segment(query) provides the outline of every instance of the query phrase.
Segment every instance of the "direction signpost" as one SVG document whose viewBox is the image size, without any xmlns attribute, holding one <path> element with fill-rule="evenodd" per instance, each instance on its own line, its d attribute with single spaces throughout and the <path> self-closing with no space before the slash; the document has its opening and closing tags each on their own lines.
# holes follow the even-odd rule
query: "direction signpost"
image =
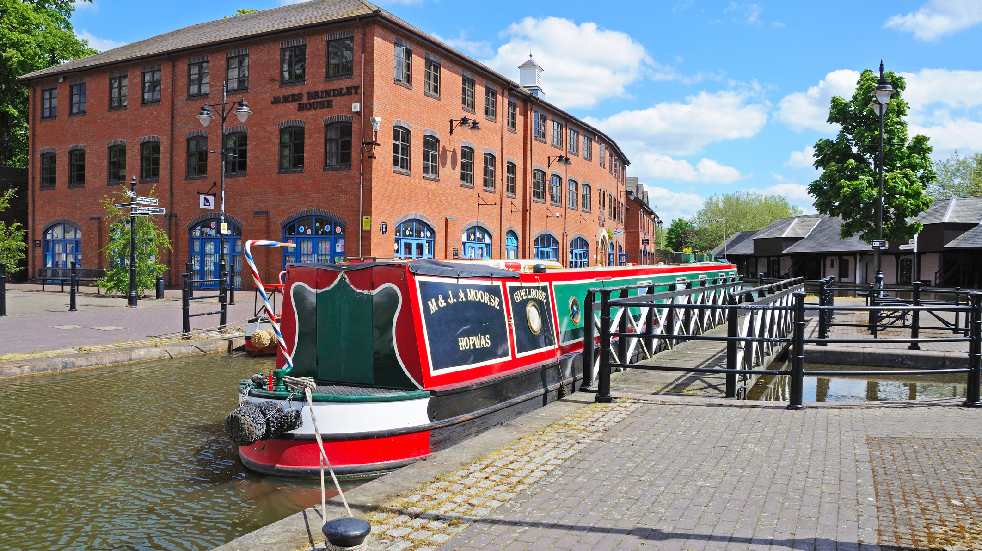
<svg viewBox="0 0 982 551">
<path fill-rule="evenodd" d="M 136 186 L 137 178 L 133 176 L 130 183 L 130 190 L 126 193 L 131 199 L 130 203 L 116 203 L 116 207 L 122 209 L 128 208 L 130 221 L 130 240 L 128 273 L 129 277 L 128 294 L 128 307 L 137 307 L 138 297 L 136 278 L 136 255 L 135 251 L 136 237 L 136 219 L 138 216 L 165 215 L 166 209 L 158 206 L 159 200 L 154 197 L 145 197 L 136 195 Z"/>
</svg>

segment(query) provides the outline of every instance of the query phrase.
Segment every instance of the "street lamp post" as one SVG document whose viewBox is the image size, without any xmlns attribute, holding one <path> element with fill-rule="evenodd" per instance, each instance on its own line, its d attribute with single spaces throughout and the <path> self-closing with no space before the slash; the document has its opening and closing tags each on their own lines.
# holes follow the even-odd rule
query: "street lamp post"
<svg viewBox="0 0 982 551">
<path fill-rule="evenodd" d="M 130 208 L 129 225 L 130 223 L 129 242 L 128 291 L 128 307 L 136 308 L 138 304 L 138 300 L 136 262 L 135 245 L 136 247 L 136 216 L 133 208 Z M 130 201 L 135 205 L 136 197 L 136 185 L 137 181 L 136 176 L 132 176 L 130 184 Z"/>
<path fill-rule="evenodd" d="M 879 78 L 878 83 L 873 93 L 873 100 L 870 106 L 879 117 L 879 146 L 876 165 L 878 182 L 877 225 L 877 239 L 881 241 L 880 246 L 874 247 L 876 269 L 875 284 L 878 294 L 882 293 L 884 285 L 884 275 L 882 271 L 882 258 L 881 254 L 883 235 L 884 185 L 883 165 L 884 161 L 884 133 L 885 115 L 894 90 L 890 83 L 885 79 L 882 59 L 879 66 Z"/>
<path fill-rule="evenodd" d="M 202 126 L 207 128 L 213 119 L 212 108 L 218 108 L 220 125 L 220 158 L 221 162 L 220 177 L 220 208 L 219 241 L 220 245 L 219 256 L 219 267 L 226 267 L 225 238 L 226 225 L 225 208 L 225 186 L 226 158 L 227 154 L 225 140 L 225 129 L 228 116 L 234 112 L 238 120 L 244 124 L 252 112 L 244 98 L 240 98 L 238 102 L 230 105 L 227 99 L 228 86 L 225 80 L 222 87 L 222 99 L 220 103 L 203 105 L 197 117 Z M 219 273 L 219 277 L 227 277 L 235 272 L 234 265 L 228 273 Z M 227 282 L 226 288 L 234 287 L 234 277 L 230 286 Z"/>
</svg>

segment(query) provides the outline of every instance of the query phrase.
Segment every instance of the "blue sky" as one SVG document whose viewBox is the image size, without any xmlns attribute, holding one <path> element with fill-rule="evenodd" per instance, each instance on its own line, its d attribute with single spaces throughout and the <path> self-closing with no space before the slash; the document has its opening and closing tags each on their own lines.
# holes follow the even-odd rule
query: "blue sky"
<svg viewBox="0 0 982 551">
<path fill-rule="evenodd" d="M 516 80 L 518 64 L 532 51 L 543 69 L 546 98 L 597 125 L 617 140 L 633 162 L 628 172 L 649 186 L 656 210 L 666 219 L 694 214 L 705 196 L 742 189 L 781 194 L 807 211 L 813 209 L 804 187 L 815 177 L 809 146 L 836 130 L 824 123 L 831 95 L 850 95 L 860 70 L 875 67 L 882 56 L 889 69 L 906 73 L 913 130 L 930 136 L 938 158 L 982 149 L 982 0 L 852 1 L 801 2 L 664 0 L 643 2 L 535 1 L 388 0 L 378 4 Z M 195 23 L 229 15 L 239 8 L 272 8 L 289 0 L 169 0 L 149 8 L 131 0 L 97 0 L 79 8 L 73 19 L 76 31 L 101 50 Z"/>
</svg>

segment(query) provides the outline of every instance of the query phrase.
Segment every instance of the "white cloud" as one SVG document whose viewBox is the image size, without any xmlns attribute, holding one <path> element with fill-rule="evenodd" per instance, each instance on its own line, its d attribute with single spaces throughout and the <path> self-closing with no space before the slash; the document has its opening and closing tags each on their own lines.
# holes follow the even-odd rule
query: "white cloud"
<svg viewBox="0 0 982 551">
<path fill-rule="evenodd" d="M 860 73 L 849 69 L 840 69 L 829 73 L 816 85 L 809 87 L 806 91 L 789 94 L 780 100 L 776 115 L 777 119 L 783 122 L 791 128 L 797 131 L 806 130 L 814 130 L 822 132 L 829 132 L 833 130 L 833 126 L 827 123 L 828 111 L 832 96 L 851 97 Z"/>
<path fill-rule="evenodd" d="M 935 157 L 944 157 L 954 151 L 969 152 L 977 152 L 982 151 L 982 122 L 963 118 L 954 118 L 929 126 L 923 126 L 915 124 L 910 125 L 910 134 L 922 134 L 928 136 L 933 147 Z"/>
<path fill-rule="evenodd" d="M 604 119 L 588 119 L 589 122 L 613 136 L 624 146 L 629 142 L 636 142 L 646 149 L 674 155 L 687 155 L 695 153 L 710 144 L 727 140 L 750 138 L 756 135 L 766 123 L 768 107 L 765 103 L 751 102 L 749 94 L 734 91 L 704 92 L 689 97 L 683 102 L 664 102 L 645 109 L 622 111 Z"/>
<path fill-rule="evenodd" d="M 674 218 L 691 218 L 702 208 L 705 198 L 694 192 L 676 191 L 663 187 L 644 184 L 649 194 L 649 199 L 653 208 L 658 214 L 661 219 L 665 220 L 667 226 Z"/>
<path fill-rule="evenodd" d="M 481 58 L 485 58 L 491 56 L 494 52 L 492 46 L 487 41 L 473 40 L 469 38 L 466 32 L 462 31 L 454 38 L 447 38 L 437 35 L 433 35 L 439 40 L 445 43 L 449 46 L 472 57 Z"/>
<path fill-rule="evenodd" d="M 982 23 L 982 3 L 977 0 L 930 0 L 915 11 L 890 17 L 885 23 L 884 27 L 913 33 L 916 38 L 923 41 L 933 41 L 945 35 L 955 33 L 973 26 Z"/>
<path fill-rule="evenodd" d="M 629 173 L 643 179 L 672 181 L 679 182 L 730 183 L 744 178 L 739 170 L 731 166 L 725 165 L 708 158 L 703 158 L 693 164 L 689 161 L 650 151 L 643 151 L 630 156 L 632 163 Z"/>
<path fill-rule="evenodd" d="M 564 108 L 579 107 L 590 107 L 607 98 L 625 96 L 629 85 L 643 77 L 668 79 L 676 77 L 673 73 L 657 66 L 641 44 L 625 33 L 601 28 L 594 22 L 577 23 L 568 19 L 556 17 L 537 18 L 527 17 L 507 27 L 503 34 L 508 39 L 486 63 L 505 75 L 517 76 L 517 67 L 526 60 L 531 52 L 538 64 L 544 68 L 542 79 L 546 99 Z"/>
<path fill-rule="evenodd" d="M 98 6 L 95 0 L 89 2 L 80 0 L 74 0 L 73 5 L 73 11 L 98 11 Z"/>
<path fill-rule="evenodd" d="M 87 31 L 83 30 L 79 30 L 77 33 L 78 37 L 87 42 L 89 46 L 101 52 L 122 46 L 126 43 L 124 42 L 98 37 Z"/>
<path fill-rule="evenodd" d="M 769 186 L 760 188 L 748 188 L 747 191 L 772 195 L 777 195 L 786 198 L 790 204 L 799 208 L 805 213 L 812 213 L 816 211 L 813 204 L 814 198 L 809 195 L 807 185 L 788 180 L 782 176 L 778 175 L 774 175 L 774 179 L 775 183 Z"/>
<path fill-rule="evenodd" d="M 814 147 L 809 145 L 800 150 L 792 151 L 785 165 L 792 168 L 801 168 L 812 169 L 814 166 Z"/>
</svg>

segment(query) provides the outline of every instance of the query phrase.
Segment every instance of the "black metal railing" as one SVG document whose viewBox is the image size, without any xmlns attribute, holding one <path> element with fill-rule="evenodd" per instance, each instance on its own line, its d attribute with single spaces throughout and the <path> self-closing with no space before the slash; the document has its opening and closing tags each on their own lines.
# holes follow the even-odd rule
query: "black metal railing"
<svg viewBox="0 0 982 551">
<path fill-rule="evenodd" d="M 968 335 L 955 331 L 956 336 L 924 337 L 916 333 L 909 337 L 893 337 L 881 338 L 866 336 L 829 337 L 827 329 L 819 331 L 814 338 L 805 338 L 806 310 L 817 312 L 819 319 L 833 317 L 836 312 L 873 312 L 883 309 L 883 305 L 833 305 L 821 294 L 818 303 L 805 303 L 804 280 L 796 279 L 770 284 L 784 287 L 769 296 L 760 297 L 759 288 L 729 293 L 723 305 L 679 304 L 672 308 L 697 310 L 709 308 L 726 311 L 727 335 L 683 335 L 684 340 L 702 340 L 726 343 L 726 366 L 722 368 L 661 366 L 651 362 L 633 362 L 628 354 L 613 355 L 611 350 L 624 351 L 627 340 L 647 338 L 668 338 L 672 336 L 658 334 L 652 326 L 637 327 L 632 334 L 623 323 L 616 331 L 611 329 L 611 312 L 615 309 L 663 307 L 645 296 L 611 298 L 614 293 L 622 293 L 616 288 L 600 290 L 599 378 L 597 402 L 609 402 L 613 399 L 610 393 L 610 376 L 614 369 L 635 369 L 713 374 L 726 376 L 726 397 L 735 397 L 736 376 L 781 375 L 790 376 L 789 409 L 802 409 L 804 377 L 841 375 L 841 371 L 806 370 L 805 344 L 905 343 L 910 344 L 968 342 L 968 366 L 963 368 L 930 369 L 849 370 L 849 375 L 862 376 L 921 375 L 963 373 L 967 375 L 966 407 L 981 407 L 979 384 L 982 380 L 982 292 L 969 293 L 969 304 L 897 304 L 889 307 L 908 313 L 957 313 L 968 319 Z M 763 353 L 770 346 L 772 352 L 790 348 L 790 366 L 783 369 L 754 369 L 759 363 L 754 352 L 755 345 Z M 756 318 L 767 324 L 766 330 L 748 329 Z M 584 340 L 586 353 L 588 340 L 594 340 L 589 333 Z M 743 357 L 739 354 L 741 345 L 744 349 Z M 751 355 L 748 364 L 747 346 Z"/>
<path fill-rule="evenodd" d="M 226 265 L 224 261 L 220 261 L 218 278 L 194 279 L 193 263 L 189 260 L 186 264 L 186 269 L 182 276 L 183 281 L 182 290 L 182 332 L 188 335 L 191 331 L 191 317 L 219 315 L 219 328 L 224 329 L 227 324 L 228 290 L 228 274 Z M 191 313 L 191 302 L 218 298 L 219 310 Z M 214 284 L 218 283 L 218 293 L 213 295 L 195 295 L 193 289 L 195 284 Z"/>
</svg>

